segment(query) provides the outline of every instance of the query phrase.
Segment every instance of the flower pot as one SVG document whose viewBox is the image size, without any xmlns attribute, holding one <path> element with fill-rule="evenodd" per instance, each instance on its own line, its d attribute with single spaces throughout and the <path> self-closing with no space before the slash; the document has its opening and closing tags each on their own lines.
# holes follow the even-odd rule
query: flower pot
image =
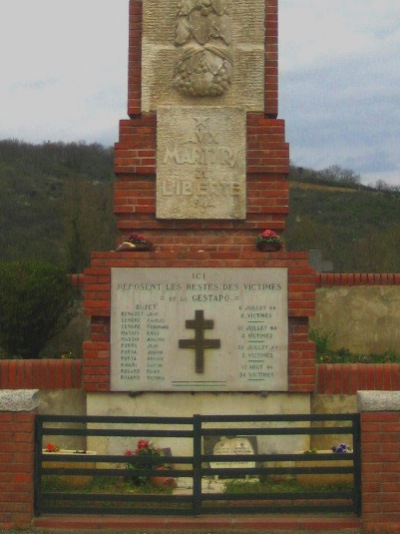
<svg viewBox="0 0 400 534">
<path fill-rule="evenodd" d="M 282 248 L 282 244 L 278 242 L 272 242 L 258 241 L 256 244 L 257 249 L 264 252 L 276 252 L 280 250 Z"/>
<path fill-rule="evenodd" d="M 168 470 L 161 466 L 161 467 L 157 468 L 157 471 L 160 471 L 161 475 L 159 476 L 153 476 L 149 479 L 151 484 L 156 487 L 168 487 L 172 488 L 176 486 L 176 483 L 174 478 L 168 476 Z"/>
<path fill-rule="evenodd" d="M 123 242 L 122 244 L 118 246 L 117 250 L 118 252 L 125 251 L 131 252 L 140 251 L 149 251 L 152 249 L 152 245 L 148 243 L 137 243 Z"/>
</svg>

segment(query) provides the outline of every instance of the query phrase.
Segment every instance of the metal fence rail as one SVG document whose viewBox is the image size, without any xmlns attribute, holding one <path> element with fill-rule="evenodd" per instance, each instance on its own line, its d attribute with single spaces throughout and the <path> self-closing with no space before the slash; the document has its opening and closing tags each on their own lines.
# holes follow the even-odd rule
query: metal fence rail
<svg viewBox="0 0 400 534">
<path fill-rule="evenodd" d="M 36 416 L 35 463 L 35 514 L 51 513 L 189 515 L 235 513 L 255 513 L 344 512 L 361 513 L 361 480 L 359 414 L 338 415 L 220 416 L 167 417 Z M 346 454 L 270 453 L 216 455 L 204 452 L 205 440 L 220 437 L 252 437 L 262 441 L 270 437 L 309 436 L 314 435 L 350 436 L 353 451 Z M 45 454 L 42 447 L 56 436 L 79 436 L 83 439 L 101 439 L 114 440 L 130 438 L 170 438 L 185 442 L 190 451 L 187 455 L 152 457 L 150 468 L 146 457 L 117 454 L 98 454 L 89 457 L 85 454 Z M 186 477 L 192 484 L 185 494 L 175 494 L 170 491 L 141 493 L 129 482 L 132 472 L 135 478 L 161 475 L 158 466 L 165 463 L 169 465 L 168 476 L 178 481 Z M 326 475 L 334 481 L 336 475 L 346 475 L 352 480 L 349 484 L 313 486 L 304 481 L 316 475 Z M 218 493 L 205 491 L 205 487 L 217 479 L 225 483 L 234 480 L 234 484 L 228 485 L 229 491 Z M 74 487 L 68 482 L 78 476 L 81 481 L 88 477 L 88 482 Z M 255 467 L 238 467 L 242 462 L 254 462 Z M 88 458 L 95 466 L 87 468 Z M 135 470 L 126 470 L 128 462 Z"/>
</svg>

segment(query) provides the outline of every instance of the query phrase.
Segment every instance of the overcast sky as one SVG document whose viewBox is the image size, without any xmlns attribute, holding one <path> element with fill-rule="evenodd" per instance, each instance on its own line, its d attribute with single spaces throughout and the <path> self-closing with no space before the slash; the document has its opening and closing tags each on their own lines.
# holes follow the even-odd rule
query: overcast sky
<svg viewBox="0 0 400 534">
<path fill-rule="evenodd" d="M 380 179 L 392 184 L 400 185 L 400 15 L 400 0 L 280 0 L 280 117 L 286 120 L 287 138 L 291 148 L 291 159 L 294 164 L 319 169 L 337 164 L 360 173 L 365 184 Z M 12 138 L 38 143 L 49 140 L 98 142 L 109 146 L 117 140 L 119 119 L 126 117 L 127 77 L 128 0 L 0 0 L 0 139 Z"/>
</svg>

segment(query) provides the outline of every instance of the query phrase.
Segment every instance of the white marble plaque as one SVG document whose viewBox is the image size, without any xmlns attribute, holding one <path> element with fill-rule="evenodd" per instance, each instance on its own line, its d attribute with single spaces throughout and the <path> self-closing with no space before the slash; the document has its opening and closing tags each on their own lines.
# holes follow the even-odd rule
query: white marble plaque
<svg viewBox="0 0 400 534">
<path fill-rule="evenodd" d="M 112 273 L 111 302 L 111 391 L 287 391 L 288 385 L 287 367 L 288 347 L 287 268 L 248 268 L 113 268 Z"/>
<path fill-rule="evenodd" d="M 178 108 L 159 108 L 157 120 L 157 190 L 156 217 L 164 219 L 244 219 L 246 215 L 246 116 L 244 110 L 235 108 L 219 108 L 182 107 Z"/>
<path fill-rule="evenodd" d="M 249 439 L 245 437 L 235 437 L 231 438 L 223 437 L 215 445 L 213 451 L 213 455 L 229 455 L 233 456 L 240 455 L 254 455 L 255 452 Z M 210 468 L 255 468 L 256 465 L 255 461 L 235 461 L 229 462 L 216 460 L 218 461 L 210 462 Z"/>
</svg>

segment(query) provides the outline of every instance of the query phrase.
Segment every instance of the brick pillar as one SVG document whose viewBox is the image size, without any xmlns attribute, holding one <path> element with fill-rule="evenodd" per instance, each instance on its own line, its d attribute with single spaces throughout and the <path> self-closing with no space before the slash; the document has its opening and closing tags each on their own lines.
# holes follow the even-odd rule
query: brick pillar
<svg viewBox="0 0 400 534">
<path fill-rule="evenodd" d="M 0 529 L 17 529 L 28 528 L 31 524 L 33 517 L 34 481 L 34 422 L 38 404 L 38 390 L 0 390 Z"/>
<path fill-rule="evenodd" d="M 400 532 L 400 392 L 372 391 L 358 392 L 358 404 L 361 415 L 362 485 L 362 519 L 365 532 Z"/>
</svg>

